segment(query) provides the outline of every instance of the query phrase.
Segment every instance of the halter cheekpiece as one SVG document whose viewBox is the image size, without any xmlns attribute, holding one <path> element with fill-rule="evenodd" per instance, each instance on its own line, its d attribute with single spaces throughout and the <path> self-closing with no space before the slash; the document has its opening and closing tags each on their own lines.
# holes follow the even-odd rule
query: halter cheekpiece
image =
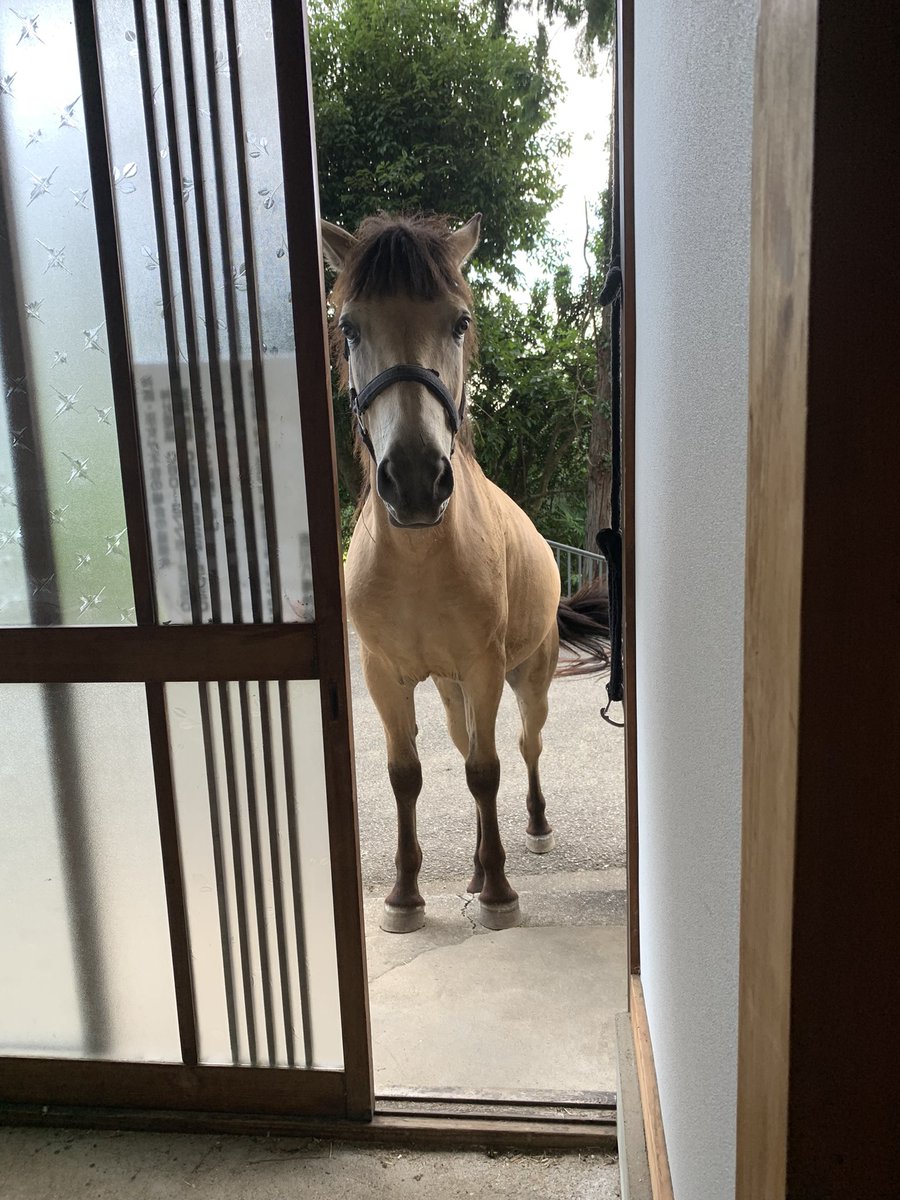
<svg viewBox="0 0 900 1200">
<path fill-rule="evenodd" d="M 356 421 L 359 433 L 372 458 L 376 459 L 374 447 L 362 419 L 363 415 L 371 404 L 383 391 L 398 382 L 412 382 L 421 384 L 440 401 L 447 415 L 454 440 L 461 426 L 466 404 L 465 391 L 458 411 L 451 394 L 436 370 L 413 364 L 396 364 L 375 376 L 358 392 L 351 383 L 349 390 L 351 412 Z M 349 344 L 345 344 L 345 356 L 349 362 Z"/>
</svg>

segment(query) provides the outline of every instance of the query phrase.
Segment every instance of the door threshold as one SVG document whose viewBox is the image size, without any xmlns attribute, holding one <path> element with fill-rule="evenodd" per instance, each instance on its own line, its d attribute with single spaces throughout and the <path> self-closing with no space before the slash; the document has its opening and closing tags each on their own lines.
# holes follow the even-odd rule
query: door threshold
<svg viewBox="0 0 900 1200">
<path fill-rule="evenodd" d="M 373 1117 L 369 1121 L 321 1120 L 305 1117 L 49 1105 L 0 1105 L 0 1125 L 86 1128 L 178 1133 L 202 1133 L 307 1138 L 373 1145 L 414 1145 L 426 1148 L 481 1148 L 491 1150 L 576 1150 L 615 1151 L 617 1143 L 615 1108 L 595 1106 L 580 1108 L 525 1104 L 497 1104 L 485 1099 L 416 1101 L 409 1098 L 378 1099 Z"/>
<path fill-rule="evenodd" d="M 375 1120 L 383 1122 L 419 1123 L 423 1131 L 442 1132 L 448 1141 L 464 1136 L 474 1142 L 479 1134 L 488 1135 L 499 1144 L 522 1144 L 518 1139 L 522 1138 L 529 1144 L 549 1146 L 551 1136 L 555 1145 L 590 1145 L 614 1147 L 616 1132 L 616 1093 L 603 1092 L 528 1090 L 513 1093 L 500 1090 L 452 1088 L 384 1089 L 375 1096 Z"/>
<path fill-rule="evenodd" d="M 542 1113 L 568 1119 L 588 1119 L 608 1114 L 615 1121 L 616 1107 L 616 1093 L 601 1091 L 571 1091 L 534 1089 L 506 1090 L 445 1087 L 432 1088 L 409 1087 L 405 1088 L 383 1088 L 375 1094 L 375 1111 L 383 1113 L 417 1111 L 428 1109 L 450 1112 L 480 1110 L 496 1114 L 501 1110 L 509 1110 L 511 1114 L 525 1117 L 527 1112 Z"/>
</svg>

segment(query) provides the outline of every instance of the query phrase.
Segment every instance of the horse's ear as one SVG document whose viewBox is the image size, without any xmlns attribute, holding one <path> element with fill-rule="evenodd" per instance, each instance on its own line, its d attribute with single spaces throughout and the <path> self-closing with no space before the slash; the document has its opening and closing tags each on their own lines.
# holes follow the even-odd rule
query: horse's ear
<svg viewBox="0 0 900 1200">
<path fill-rule="evenodd" d="M 356 244 L 356 239 L 353 235 L 342 228 L 325 220 L 321 220 L 321 232 L 325 261 L 337 271 L 342 270 L 351 251 Z"/>
<path fill-rule="evenodd" d="M 474 252 L 480 240 L 482 213 L 476 213 L 469 221 L 449 236 L 454 247 L 458 264 L 461 268 L 466 263 Z"/>
</svg>

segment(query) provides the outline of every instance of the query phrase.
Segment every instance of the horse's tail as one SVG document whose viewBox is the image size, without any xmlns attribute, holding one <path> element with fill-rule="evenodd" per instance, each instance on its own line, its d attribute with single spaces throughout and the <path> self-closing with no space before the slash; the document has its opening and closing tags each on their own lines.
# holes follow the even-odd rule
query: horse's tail
<svg viewBox="0 0 900 1200">
<path fill-rule="evenodd" d="M 557 622 L 561 646 L 573 655 L 563 659 L 556 672 L 557 676 L 567 676 L 598 673 L 608 670 L 610 664 L 609 599 L 606 583 L 596 579 L 584 585 L 572 596 L 560 600 L 557 613 Z"/>
</svg>

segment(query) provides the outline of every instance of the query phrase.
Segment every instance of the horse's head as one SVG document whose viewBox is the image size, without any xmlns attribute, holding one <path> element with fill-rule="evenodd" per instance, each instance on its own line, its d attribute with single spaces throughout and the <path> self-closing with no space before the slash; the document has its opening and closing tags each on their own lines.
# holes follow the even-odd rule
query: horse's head
<svg viewBox="0 0 900 1200">
<path fill-rule="evenodd" d="M 339 272 L 332 296 L 335 309 L 335 340 L 346 357 L 348 385 L 361 436 L 374 462 L 376 489 L 394 525 L 410 528 L 434 526 L 442 519 L 454 487 L 452 459 L 457 433 L 464 416 L 464 390 L 466 367 L 474 345 L 472 297 L 460 271 L 479 243 L 480 213 L 454 232 L 441 220 L 421 217 L 401 218 L 381 214 L 366 220 L 355 235 L 323 220 L 322 233 L 326 261 Z"/>
</svg>

